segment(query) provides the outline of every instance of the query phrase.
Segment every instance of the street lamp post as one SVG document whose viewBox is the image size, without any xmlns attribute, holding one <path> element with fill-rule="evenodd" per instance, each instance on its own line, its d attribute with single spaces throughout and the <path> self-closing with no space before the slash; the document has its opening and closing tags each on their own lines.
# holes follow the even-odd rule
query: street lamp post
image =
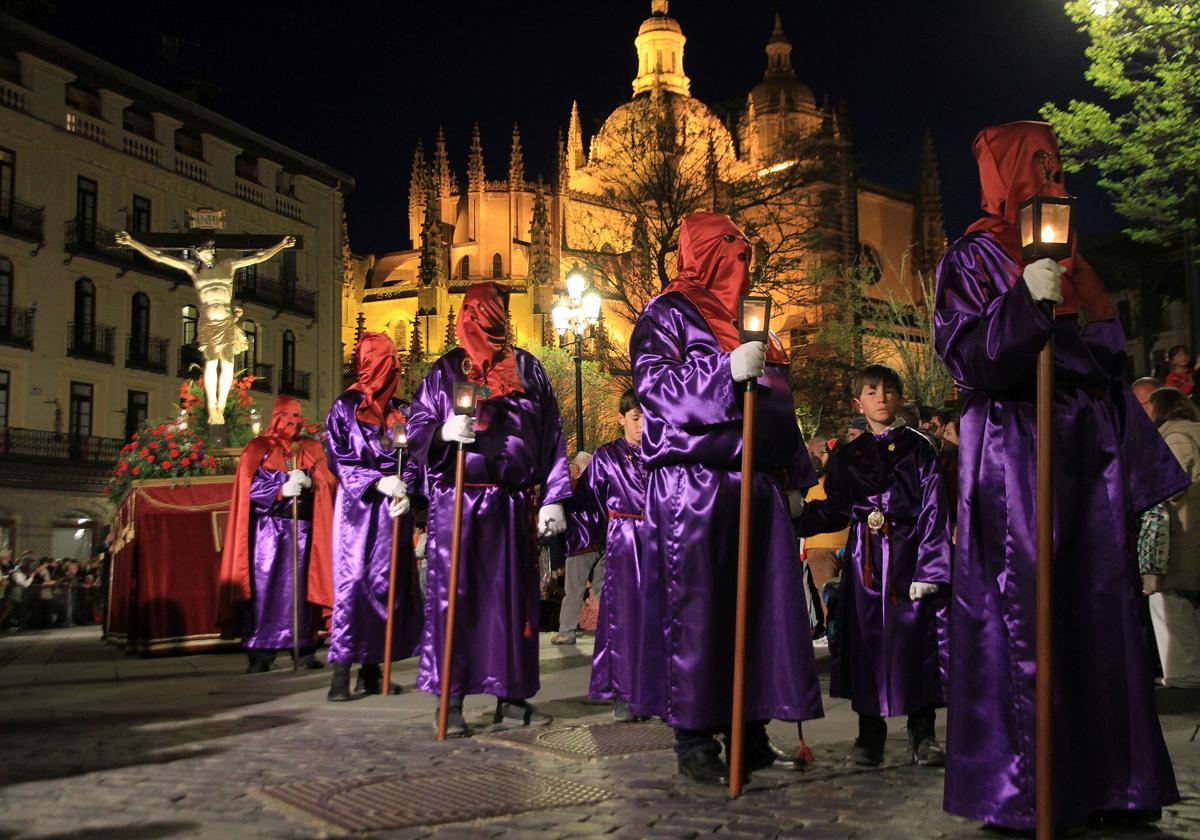
<svg viewBox="0 0 1200 840">
<path fill-rule="evenodd" d="M 567 295 L 558 297 L 551 310 L 554 327 L 565 347 L 565 336 L 569 332 L 573 334 L 575 372 L 576 444 L 577 451 L 583 451 L 585 446 L 582 385 L 582 342 L 588 326 L 593 326 L 598 322 L 601 306 L 601 295 L 595 287 L 590 285 L 583 271 L 576 265 L 566 276 Z"/>
</svg>

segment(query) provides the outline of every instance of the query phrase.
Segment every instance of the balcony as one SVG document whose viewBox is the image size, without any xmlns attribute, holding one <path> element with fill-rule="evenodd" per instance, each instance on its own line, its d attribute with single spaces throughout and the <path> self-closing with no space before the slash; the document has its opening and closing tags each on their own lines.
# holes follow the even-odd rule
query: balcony
<svg viewBox="0 0 1200 840">
<path fill-rule="evenodd" d="M 198 378 L 202 375 L 205 364 L 204 355 L 195 343 L 181 345 L 179 353 L 178 377 L 182 379 Z"/>
<path fill-rule="evenodd" d="M 277 312 L 286 311 L 310 317 L 315 317 L 316 301 L 316 291 L 299 288 L 296 279 L 290 278 L 279 280 L 265 276 L 260 273 L 247 274 L 244 270 L 235 273 L 235 295 L 239 300 L 259 303 L 275 309 Z"/>
<path fill-rule="evenodd" d="M 115 328 L 108 325 L 68 322 L 68 345 L 67 352 L 69 356 L 113 365 L 115 357 Z"/>
<path fill-rule="evenodd" d="M 35 312 L 34 308 L 24 309 L 10 307 L 6 310 L 0 310 L 0 344 L 28 349 L 32 349 Z"/>
<path fill-rule="evenodd" d="M 306 399 L 310 399 L 310 384 L 311 376 L 309 372 L 290 370 L 281 370 L 279 389 L 280 394 Z"/>
<path fill-rule="evenodd" d="M 101 118 L 87 114 L 81 111 L 68 107 L 65 116 L 65 129 L 69 132 L 103 145 L 107 143 L 109 125 Z"/>
<path fill-rule="evenodd" d="M 31 92 L 15 80 L 8 78 L 0 78 L 0 105 L 21 112 L 27 112 Z"/>
<path fill-rule="evenodd" d="M 272 393 L 273 365 L 257 362 L 247 366 L 248 370 L 255 378 L 251 385 L 251 390 L 269 394 Z"/>
<path fill-rule="evenodd" d="M 64 251 L 72 255 L 81 255 L 120 267 L 125 271 L 130 270 L 161 277 L 180 283 L 188 281 L 186 274 L 146 258 L 131 249 L 117 246 L 114 239 L 115 231 L 92 222 L 82 221 L 77 217 L 65 223 Z"/>
<path fill-rule="evenodd" d="M 0 195 L 0 232 L 39 244 L 44 242 L 44 208 L 18 200 L 9 195 Z"/>
<path fill-rule="evenodd" d="M 244 178 L 239 174 L 235 181 L 235 191 L 238 198 L 260 206 L 267 206 L 266 193 L 263 187 L 257 183 Z"/>
<path fill-rule="evenodd" d="M 96 464 L 110 466 L 115 463 L 125 442 L 123 439 L 104 438 L 91 436 L 79 436 L 48 431 L 11 427 L 5 427 L 0 430 L 0 457 L 5 458 Z"/>
<path fill-rule="evenodd" d="M 132 335 L 127 338 L 126 368 L 164 374 L 168 373 L 169 357 L 169 339 L 155 336 L 136 336 Z"/>
</svg>

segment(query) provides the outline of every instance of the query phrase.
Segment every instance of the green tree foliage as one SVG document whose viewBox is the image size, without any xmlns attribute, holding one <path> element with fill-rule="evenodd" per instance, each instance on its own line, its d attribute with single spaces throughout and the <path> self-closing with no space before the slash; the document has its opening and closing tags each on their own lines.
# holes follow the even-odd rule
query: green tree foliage
<svg viewBox="0 0 1200 840">
<path fill-rule="evenodd" d="M 1200 204 L 1196 197 L 1200 191 L 1200 4 L 1192 0 L 1071 0 L 1065 4 L 1067 14 L 1092 41 L 1085 53 L 1092 63 L 1085 76 L 1109 98 L 1106 104 L 1072 100 L 1065 109 L 1048 102 L 1041 114 L 1053 124 L 1063 149 L 1067 171 L 1077 171 L 1087 164 L 1097 168 L 1101 185 L 1112 195 L 1115 209 L 1131 223 L 1127 233 L 1136 241 L 1166 244 L 1195 231 Z"/>
<path fill-rule="evenodd" d="M 617 436 L 618 430 L 616 419 L 618 402 L 623 385 L 606 372 L 607 367 L 597 361 L 585 359 L 582 364 L 583 392 L 583 417 L 586 449 L 591 452 L 600 444 L 609 442 Z M 535 355 L 546 371 L 557 399 L 563 422 L 563 431 L 569 459 L 573 456 L 577 448 L 575 397 L 575 366 L 572 348 L 560 348 L 556 346 L 543 345 L 524 348 Z"/>
</svg>

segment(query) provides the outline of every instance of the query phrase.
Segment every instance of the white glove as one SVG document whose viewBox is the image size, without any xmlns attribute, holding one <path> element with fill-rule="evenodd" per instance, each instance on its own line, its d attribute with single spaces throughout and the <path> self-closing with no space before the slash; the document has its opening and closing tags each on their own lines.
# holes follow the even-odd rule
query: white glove
<svg viewBox="0 0 1200 840">
<path fill-rule="evenodd" d="M 405 482 L 400 477 L 393 475 L 385 475 L 376 482 L 376 488 L 382 494 L 391 498 L 407 496 L 407 487 Z"/>
<path fill-rule="evenodd" d="M 1062 302 L 1061 277 L 1065 270 L 1063 266 L 1049 258 L 1042 258 L 1026 266 L 1023 272 L 1023 278 L 1033 299 L 1037 301 L 1052 301 L 1057 304 Z"/>
<path fill-rule="evenodd" d="M 280 493 L 283 498 L 295 498 L 302 494 L 304 487 L 299 481 L 289 478 L 282 486 Z"/>
<path fill-rule="evenodd" d="M 792 520 L 799 519 L 805 509 L 806 503 L 803 492 L 795 490 L 789 490 L 787 494 L 790 516 Z"/>
<path fill-rule="evenodd" d="M 312 486 L 312 479 L 302 470 L 294 469 L 288 472 L 288 481 L 299 483 L 302 488 L 307 488 Z"/>
<path fill-rule="evenodd" d="M 539 511 L 538 520 L 538 534 L 542 537 L 549 537 L 562 534 L 566 529 L 565 511 L 563 505 L 555 503 L 543 506 Z"/>
<path fill-rule="evenodd" d="M 913 582 L 910 586 L 909 592 L 910 600 L 914 601 L 918 601 L 929 595 L 935 594 L 940 590 L 937 584 L 921 582 Z"/>
<path fill-rule="evenodd" d="M 411 504 L 407 495 L 402 495 L 391 498 L 388 504 L 388 514 L 393 519 L 398 518 L 408 513 L 411 508 Z"/>
<path fill-rule="evenodd" d="M 443 441 L 448 442 L 457 442 L 467 444 L 475 442 L 475 433 L 473 427 L 473 416 L 455 414 L 445 421 L 441 427 L 440 434 Z"/>
<path fill-rule="evenodd" d="M 730 353 L 730 368 L 734 381 L 739 382 L 762 376 L 765 371 L 766 346 L 764 342 L 757 341 L 744 343 Z"/>
</svg>

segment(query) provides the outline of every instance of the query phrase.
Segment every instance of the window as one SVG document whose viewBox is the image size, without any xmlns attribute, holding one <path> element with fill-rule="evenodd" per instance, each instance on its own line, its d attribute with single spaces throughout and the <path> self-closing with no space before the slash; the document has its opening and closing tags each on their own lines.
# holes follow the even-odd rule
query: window
<svg viewBox="0 0 1200 840">
<path fill-rule="evenodd" d="M 198 160 L 203 160 L 203 144 L 200 137 L 190 133 L 183 129 L 178 129 L 175 133 L 175 150 L 180 153 Z"/>
<path fill-rule="evenodd" d="M 9 424 L 10 410 L 10 372 L 6 370 L 0 370 L 0 428 L 6 428 Z"/>
<path fill-rule="evenodd" d="M 15 180 L 15 154 L 11 150 L 0 148 L 0 218 L 7 219 L 12 218 Z"/>
<path fill-rule="evenodd" d="M 0 258 L 0 335 L 6 334 L 11 327 L 13 303 L 13 270 L 11 261 L 6 258 Z"/>
<path fill-rule="evenodd" d="M 182 345 L 193 345 L 197 343 L 198 311 L 195 306 L 187 305 L 181 309 Z"/>
<path fill-rule="evenodd" d="M 254 374 L 254 370 L 258 360 L 257 348 L 258 346 L 258 337 L 257 326 L 255 322 L 251 320 L 247 320 L 242 323 L 242 328 L 245 334 L 247 342 L 247 349 L 242 355 L 242 360 L 241 367 L 245 369 L 248 373 Z"/>
<path fill-rule="evenodd" d="M 16 558 L 16 524 L 15 520 L 9 519 L 0 519 L 0 562 L 9 562 Z"/>
<path fill-rule="evenodd" d="M 292 331 L 288 330 L 283 333 L 282 344 L 281 372 L 280 379 L 281 383 L 285 382 L 292 383 L 295 378 L 295 339 Z"/>
<path fill-rule="evenodd" d="M 156 140 L 153 117 L 135 109 L 135 105 L 123 109 L 122 124 L 124 130 L 131 133 L 152 141 Z"/>
<path fill-rule="evenodd" d="M 133 294 L 131 304 L 130 355 L 137 358 L 144 358 L 148 355 L 150 324 L 150 302 L 147 295 L 141 292 Z"/>
<path fill-rule="evenodd" d="M 239 178 L 256 183 L 259 183 L 259 168 L 258 159 L 254 157 L 245 155 L 240 155 L 235 160 L 235 173 Z"/>
<path fill-rule="evenodd" d="M 860 243 L 860 253 L 859 262 L 863 272 L 863 279 L 868 283 L 872 284 L 876 283 L 881 279 L 882 273 L 881 264 L 878 253 L 873 247 L 865 243 Z"/>
<path fill-rule="evenodd" d="M 130 390 L 127 394 L 127 402 L 125 418 L 125 439 L 129 440 L 132 435 L 140 430 L 148 417 L 148 392 Z"/>
<path fill-rule="evenodd" d="M 460 278 L 464 280 L 469 279 L 470 273 L 470 261 L 469 256 L 463 256 L 460 262 Z"/>
<path fill-rule="evenodd" d="M 492 278 L 498 279 L 503 277 L 503 263 L 501 253 L 495 253 L 492 260 Z"/>
<path fill-rule="evenodd" d="M 236 289 L 239 293 L 244 291 L 252 295 L 257 291 L 257 280 L 258 264 L 253 264 L 238 270 L 239 282 Z"/>
<path fill-rule="evenodd" d="M 130 222 L 130 233 L 148 233 L 151 229 L 151 200 L 140 195 L 134 195 L 132 201 L 132 212 Z"/>
<path fill-rule="evenodd" d="M 92 433 L 93 409 L 93 384 L 71 381 L 70 400 L 69 433 L 72 441 L 79 441 L 91 437 Z"/>
<path fill-rule="evenodd" d="M 75 282 L 74 316 L 74 329 L 76 344 L 81 347 L 91 347 L 94 339 L 95 313 L 95 285 L 89 278 L 81 278 Z"/>
<path fill-rule="evenodd" d="M 79 242 L 90 244 L 95 244 L 96 237 L 98 187 L 96 181 L 79 175 L 77 179 L 76 235 Z"/>
</svg>

